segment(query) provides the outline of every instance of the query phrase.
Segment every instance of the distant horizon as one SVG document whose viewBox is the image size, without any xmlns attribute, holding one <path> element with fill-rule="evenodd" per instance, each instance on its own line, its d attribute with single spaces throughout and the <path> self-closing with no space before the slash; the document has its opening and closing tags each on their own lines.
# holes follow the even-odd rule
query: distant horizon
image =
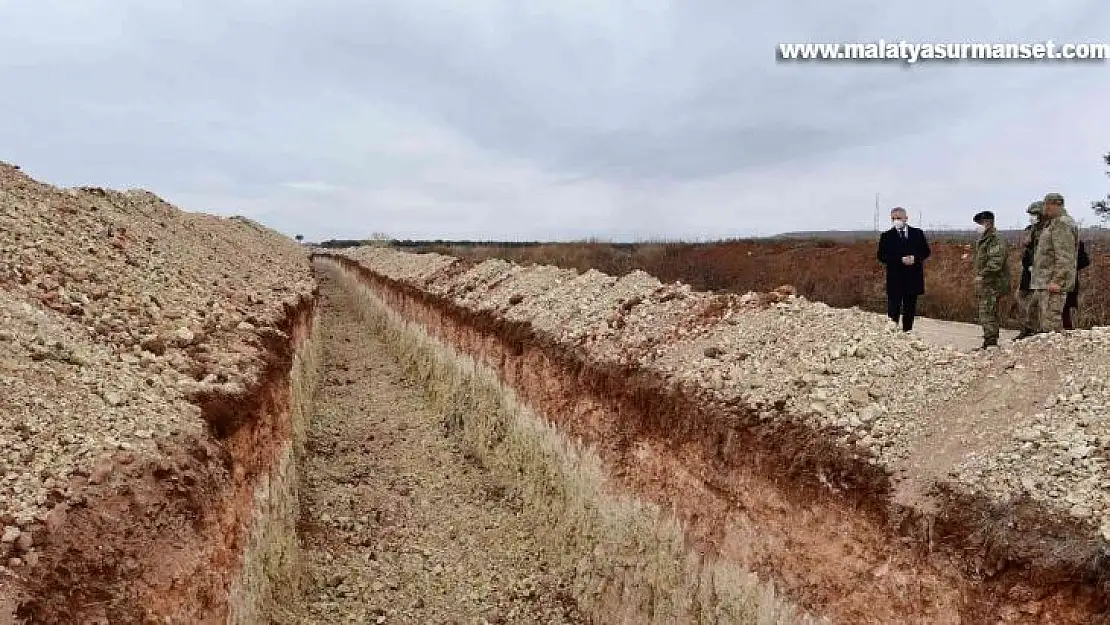
<svg viewBox="0 0 1110 625">
<path fill-rule="evenodd" d="M 792 231 L 768 235 L 709 238 L 652 237 L 636 239 L 626 239 L 598 236 L 558 239 L 536 239 L 514 238 L 495 239 L 390 237 L 386 238 L 369 238 L 335 237 L 311 241 L 306 238 L 303 242 L 306 245 L 317 245 L 328 242 L 358 242 L 365 243 L 375 241 L 399 242 L 415 245 L 444 244 L 442 245 L 463 244 L 476 246 L 509 244 L 516 245 L 581 244 L 645 245 L 650 244 L 717 244 L 733 242 L 768 240 L 786 238 L 818 238 L 822 235 L 830 235 L 842 237 L 864 238 L 876 235 L 886 230 L 862 229 L 845 230 L 834 229 L 830 230 Z M 944 227 L 932 229 L 933 232 L 941 232 L 947 235 L 977 235 L 975 228 Z M 1082 231 L 1103 231 L 1110 230 L 1106 225 L 1094 224 L 1081 227 Z M 1018 234 L 1023 233 L 1023 228 L 999 228 L 1000 232 Z M 926 229 L 926 235 L 931 230 Z"/>
</svg>

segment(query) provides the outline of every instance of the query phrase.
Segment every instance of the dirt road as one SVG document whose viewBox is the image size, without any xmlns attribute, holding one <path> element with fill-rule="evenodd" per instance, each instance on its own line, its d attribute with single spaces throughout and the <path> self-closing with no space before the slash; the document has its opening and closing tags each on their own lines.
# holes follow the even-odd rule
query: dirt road
<svg viewBox="0 0 1110 625">
<path fill-rule="evenodd" d="M 355 300 L 326 273 L 321 274 L 324 362 L 303 470 L 301 528 L 308 590 L 302 604 L 284 610 L 274 621 L 282 624 L 391 623 L 437 624 L 526 623 L 584 623 L 562 580 L 546 572 L 544 547 L 533 540 L 530 524 L 518 514 L 510 485 L 498 483 L 445 436 L 441 421 L 426 405 L 419 390 L 405 380 L 379 340 L 358 319 Z"/>
<path fill-rule="evenodd" d="M 915 319 L 914 332 L 927 342 L 940 346 L 949 345 L 960 351 L 970 351 L 982 345 L 982 330 L 980 326 L 973 324 L 938 320 L 930 318 L 919 317 Z M 1009 342 L 1018 334 L 1014 330 L 1001 330 L 1000 344 L 1004 345 Z"/>
</svg>

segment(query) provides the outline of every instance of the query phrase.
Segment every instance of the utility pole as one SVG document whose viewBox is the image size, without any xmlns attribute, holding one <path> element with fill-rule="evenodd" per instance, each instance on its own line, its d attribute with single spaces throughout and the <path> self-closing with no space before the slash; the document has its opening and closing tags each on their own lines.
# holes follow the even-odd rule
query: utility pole
<svg viewBox="0 0 1110 625">
<path fill-rule="evenodd" d="M 880 210 L 879 195 L 877 192 L 875 195 L 875 202 L 873 222 L 874 230 L 877 233 L 880 229 Z"/>
</svg>

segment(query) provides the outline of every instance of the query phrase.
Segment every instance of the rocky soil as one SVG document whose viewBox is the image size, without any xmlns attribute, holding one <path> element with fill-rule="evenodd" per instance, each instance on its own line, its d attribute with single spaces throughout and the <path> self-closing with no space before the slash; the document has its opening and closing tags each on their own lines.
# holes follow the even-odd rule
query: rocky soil
<svg viewBox="0 0 1110 625">
<path fill-rule="evenodd" d="M 569 347 L 581 349 L 594 361 L 638 365 L 672 382 L 702 392 L 715 401 L 739 403 L 769 419 L 792 419 L 823 431 L 899 479 L 915 483 L 911 492 L 923 497 L 932 481 L 943 479 L 961 488 L 1005 503 L 1027 495 L 1110 536 L 1110 507 L 1105 470 L 1110 444 L 1110 390 L 1105 383 L 1110 363 L 1105 356 L 1110 328 L 1041 337 L 991 350 L 966 353 L 901 332 L 883 316 L 856 310 L 836 309 L 795 296 L 788 286 L 769 294 L 717 295 L 697 292 L 682 283 L 664 284 L 639 271 L 617 279 L 593 270 L 585 273 L 545 266 L 521 266 L 495 259 L 472 265 L 440 255 L 415 255 L 382 248 L 361 248 L 344 253 L 380 274 L 413 284 L 471 309 L 493 311 L 507 319 L 523 322 Z"/>
<path fill-rule="evenodd" d="M 179 434 L 202 433 L 206 427 L 195 399 L 216 394 L 241 395 L 257 383 L 264 363 L 265 340 L 281 337 L 278 329 L 288 310 L 313 294 L 315 285 L 305 251 L 288 238 L 242 218 L 225 218 L 182 212 L 146 191 L 117 192 L 94 188 L 60 189 L 33 180 L 15 166 L 0 163 L 0 414 L 0 555 L 13 575 L 34 566 L 45 528 L 57 529 L 51 510 L 81 500 L 81 488 L 104 481 L 111 466 L 100 461 L 110 453 L 128 450 L 138 457 L 160 455 L 160 443 Z"/>
<path fill-rule="evenodd" d="M 107 477 L 108 463 L 101 465 L 102 455 L 118 450 L 156 454 L 155 432 L 194 432 L 200 429 L 199 409 L 184 401 L 174 380 L 145 374 L 140 364 L 122 361 L 110 348 L 92 341 L 78 324 L 0 291 L 0 436 L 0 520 L 3 524 L 0 555 L 5 555 L 9 567 L 35 566 L 39 556 L 33 545 L 41 544 L 45 536 L 36 536 L 36 530 L 55 529 L 50 514 L 55 507 L 78 499 L 82 481 L 99 484 Z"/>
</svg>

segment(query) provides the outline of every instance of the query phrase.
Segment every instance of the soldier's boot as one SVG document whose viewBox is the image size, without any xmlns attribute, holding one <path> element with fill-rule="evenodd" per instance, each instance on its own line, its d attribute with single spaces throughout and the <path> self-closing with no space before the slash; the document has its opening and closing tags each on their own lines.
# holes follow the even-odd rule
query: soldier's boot
<svg viewBox="0 0 1110 625">
<path fill-rule="evenodd" d="M 982 351 L 991 347 L 995 347 L 998 345 L 997 338 L 984 338 L 983 344 L 980 348 Z"/>
<path fill-rule="evenodd" d="M 1014 340 L 1021 340 L 1027 338 L 1036 334 L 1036 332 L 1031 330 L 1027 328 L 1022 328 L 1018 335 L 1017 334 Z"/>
</svg>

